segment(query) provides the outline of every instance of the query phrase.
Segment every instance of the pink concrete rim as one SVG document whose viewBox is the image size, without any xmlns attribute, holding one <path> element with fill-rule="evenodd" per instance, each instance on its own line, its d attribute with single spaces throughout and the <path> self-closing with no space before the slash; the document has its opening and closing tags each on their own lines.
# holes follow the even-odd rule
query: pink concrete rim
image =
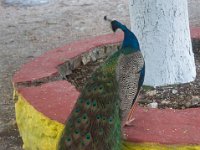
<svg viewBox="0 0 200 150">
<path fill-rule="evenodd" d="M 200 114 L 200 108 L 196 108 L 183 110 L 174 110 L 166 109 L 162 110 L 158 109 L 148 109 L 137 106 L 134 115 L 135 121 L 133 122 L 131 127 L 124 128 L 124 133 L 127 137 L 127 141 L 138 142 L 153 142 L 163 144 L 200 144 L 200 117 L 197 116 Z M 87 52 L 99 46 L 120 43 L 124 35 L 121 32 L 116 34 L 111 34 L 100 36 L 85 40 L 78 41 L 68 44 L 63 47 L 52 50 L 45 53 L 43 55 L 24 65 L 23 65 L 21 69 L 14 74 L 13 81 L 14 85 L 21 83 L 31 83 L 37 80 L 58 76 L 58 71 L 57 67 L 62 64 L 67 60 L 74 58 L 82 53 Z M 35 109 L 51 119 L 59 122 L 64 123 L 69 115 L 80 93 L 75 89 L 75 87 L 68 82 L 63 80 L 60 80 L 43 84 L 39 86 L 21 87 L 15 87 L 18 93 L 22 95 Z M 200 39 L 200 28 L 191 28 L 191 34 L 192 38 L 196 39 Z"/>
<path fill-rule="evenodd" d="M 23 65 L 20 70 L 15 73 L 13 77 L 13 82 L 14 84 L 21 83 L 25 82 L 30 83 L 34 81 L 52 77 L 59 75 L 57 67 L 65 62 L 70 59 L 72 59 L 81 54 L 89 51 L 97 47 L 104 46 L 102 45 L 116 44 L 121 42 L 123 38 L 123 36 L 122 32 L 119 32 L 115 34 L 110 34 L 99 36 L 84 40 L 76 41 L 59 48 L 52 50 L 48 51 L 39 57 L 35 58 L 35 59 L 28 63 Z"/>
</svg>

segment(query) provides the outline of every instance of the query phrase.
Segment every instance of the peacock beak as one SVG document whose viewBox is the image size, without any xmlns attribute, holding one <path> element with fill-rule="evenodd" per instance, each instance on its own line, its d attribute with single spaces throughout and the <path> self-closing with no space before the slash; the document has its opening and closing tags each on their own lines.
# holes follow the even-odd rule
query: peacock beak
<svg viewBox="0 0 200 150">
<path fill-rule="evenodd" d="M 112 22 L 112 19 L 110 19 L 106 16 L 104 16 L 104 20 L 107 21 Z"/>
</svg>

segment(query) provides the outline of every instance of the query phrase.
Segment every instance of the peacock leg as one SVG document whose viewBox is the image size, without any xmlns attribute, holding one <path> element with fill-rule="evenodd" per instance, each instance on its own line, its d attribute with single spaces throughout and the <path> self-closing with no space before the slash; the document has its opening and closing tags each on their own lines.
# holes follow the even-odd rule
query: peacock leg
<svg viewBox="0 0 200 150">
<path fill-rule="evenodd" d="M 132 126 L 131 122 L 132 124 L 132 120 L 133 122 L 135 120 L 134 116 L 133 118 L 132 115 L 135 109 L 135 104 L 134 104 L 131 109 L 125 122 L 124 122 L 123 126 Z"/>
<path fill-rule="evenodd" d="M 134 122 L 135 118 L 133 116 L 134 110 L 135 112 L 135 108 L 137 104 L 137 102 L 138 96 L 135 101 L 129 112 L 126 120 L 124 124 L 122 125 L 125 126 L 132 126 L 131 122 L 132 123 L 133 120 Z M 138 94 L 139 95 L 140 94 L 140 90 Z"/>
</svg>

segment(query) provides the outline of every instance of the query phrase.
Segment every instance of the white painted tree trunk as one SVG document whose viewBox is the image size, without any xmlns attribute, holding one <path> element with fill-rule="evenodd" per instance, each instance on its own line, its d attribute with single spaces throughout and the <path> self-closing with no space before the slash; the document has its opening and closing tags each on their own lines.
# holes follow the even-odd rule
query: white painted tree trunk
<svg viewBox="0 0 200 150">
<path fill-rule="evenodd" d="M 131 26 L 132 30 L 138 38 L 140 43 L 141 49 L 144 55 L 146 64 L 146 71 L 145 80 L 144 84 L 154 86 L 189 82 L 194 80 L 196 76 L 196 69 L 194 59 L 194 55 L 192 50 L 190 34 L 189 26 L 188 11 L 188 7 L 187 0 L 130 0 L 130 4 Z"/>
<path fill-rule="evenodd" d="M 44 4 L 49 2 L 49 0 L 5 0 L 5 3 L 8 4 L 17 4 L 26 6 L 27 4 L 28 6 L 37 5 Z"/>
</svg>

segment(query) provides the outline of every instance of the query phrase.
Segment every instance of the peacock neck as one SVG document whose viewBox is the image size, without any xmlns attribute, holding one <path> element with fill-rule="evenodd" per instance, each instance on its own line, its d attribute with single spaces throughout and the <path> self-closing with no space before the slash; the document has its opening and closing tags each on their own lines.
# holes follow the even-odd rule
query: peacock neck
<svg viewBox="0 0 200 150">
<path fill-rule="evenodd" d="M 137 38 L 136 37 L 133 32 L 132 32 L 124 25 L 118 22 L 118 28 L 120 28 L 124 33 L 124 39 L 122 44 L 122 48 L 124 48 L 128 47 L 133 49 L 133 51 L 139 51 L 140 49 L 139 43 Z"/>
<path fill-rule="evenodd" d="M 126 28 L 123 30 L 124 34 L 124 39 L 122 44 L 122 48 L 124 48 L 128 47 L 133 49 L 133 51 L 139 51 L 140 50 L 139 43 L 135 35 L 127 28 Z"/>
</svg>

